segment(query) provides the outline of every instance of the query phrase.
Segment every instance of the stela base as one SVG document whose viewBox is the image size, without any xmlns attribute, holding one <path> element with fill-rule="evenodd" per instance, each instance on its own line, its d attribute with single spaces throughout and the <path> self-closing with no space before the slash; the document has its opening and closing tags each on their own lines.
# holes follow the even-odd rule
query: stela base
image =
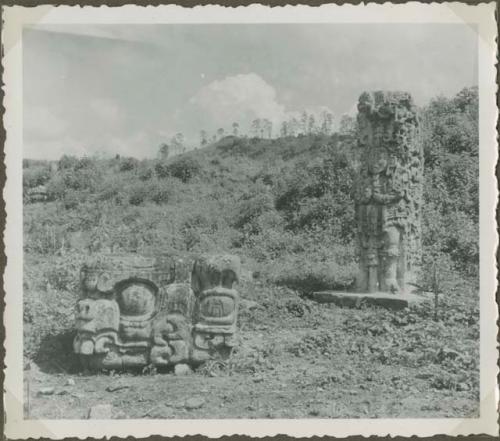
<svg viewBox="0 0 500 441">
<path fill-rule="evenodd" d="M 336 291 L 323 291 L 319 292 L 314 292 L 312 298 L 319 303 L 333 303 L 339 306 L 359 308 L 363 305 L 373 305 L 389 309 L 396 310 L 404 309 L 410 305 L 417 303 L 423 300 L 423 298 L 414 294 L 390 294 L 381 292 L 375 293 L 359 293 Z"/>
</svg>

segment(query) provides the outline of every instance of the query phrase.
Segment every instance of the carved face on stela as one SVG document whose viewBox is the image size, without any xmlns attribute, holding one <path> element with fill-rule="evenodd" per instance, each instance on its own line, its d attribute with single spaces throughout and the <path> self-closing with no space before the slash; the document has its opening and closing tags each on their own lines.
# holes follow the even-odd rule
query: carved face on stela
<svg viewBox="0 0 500 441">
<path fill-rule="evenodd" d="M 358 144 L 363 149 L 362 158 L 362 164 L 367 174 L 373 175 L 380 174 L 394 163 L 397 157 L 404 155 L 405 146 L 398 141 L 398 132 L 403 124 L 408 121 L 416 123 L 416 112 L 410 95 L 405 92 L 383 92 L 379 91 L 371 94 L 365 92 L 360 96 L 358 104 L 358 125 L 359 133 Z"/>
</svg>

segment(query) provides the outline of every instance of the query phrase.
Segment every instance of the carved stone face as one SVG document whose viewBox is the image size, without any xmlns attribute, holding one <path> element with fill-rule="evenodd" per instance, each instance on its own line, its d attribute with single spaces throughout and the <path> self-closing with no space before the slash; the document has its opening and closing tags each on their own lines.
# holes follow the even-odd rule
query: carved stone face
<svg viewBox="0 0 500 441">
<path fill-rule="evenodd" d="M 78 331 L 95 334 L 104 330 L 112 330 L 117 331 L 118 329 L 120 314 L 116 302 L 112 300 L 100 299 L 96 300 L 90 299 L 85 299 L 78 302 L 76 306 L 76 326 Z"/>
<path fill-rule="evenodd" d="M 145 320 L 149 318 L 154 314 L 157 300 L 156 291 L 154 287 L 148 283 L 136 281 L 127 281 L 120 284 L 117 288 L 116 298 L 120 309 L 121 315 L 128 320 Z"/>
<path fill-rule="evenodd" d="M 199 301 L 199 312 L 198 314 L 200 322 L 209 325 L 232 325 L 236 319 L 237 309 L 237 296 L 234 290 L 219 287 L 204 291 Z"/>
<path fill-rule="evenodd" d="M 238 279 L 238 275 L 240 268 L 240 260 L 232 256 L 219 256 L 209 259 L 202 259 L 196 262 L 194 268 L 192 276 L 192 285 L 193 291 L 197 294 L 211 288 L 218 287 L 229 289 L 231 289 L 233 285 Z"/>
</svg>

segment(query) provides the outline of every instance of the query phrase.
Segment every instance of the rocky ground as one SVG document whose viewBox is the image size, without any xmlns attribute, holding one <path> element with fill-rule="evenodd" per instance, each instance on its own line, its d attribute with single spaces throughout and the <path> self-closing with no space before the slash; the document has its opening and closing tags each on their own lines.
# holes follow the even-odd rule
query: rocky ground
<svg viewBox="0 0 500 441">
<path fill-rule="evenodd" d="M 251 284 L 240 289 L 246 298 L 240 316 L 239 344 L 229 360 L 210 362 L 193 372 L 185 369 L 180 372 L 155 372 L 147 368 L 142 372 L 88 374 L 80 371 L 67 354 L 43 363 L 25 362 L 25 412 L 27 418 L 78 419 L 92 417 L 131 418 L 298 418 L 477 417 L 479 410 L 479 316 L 476 297 L 467 295 L 444 299 L 435 321 L 432 301 L 395 313 L 375 307 L 356 309 L 317 304 L 288 289 Z"/>
</svg>

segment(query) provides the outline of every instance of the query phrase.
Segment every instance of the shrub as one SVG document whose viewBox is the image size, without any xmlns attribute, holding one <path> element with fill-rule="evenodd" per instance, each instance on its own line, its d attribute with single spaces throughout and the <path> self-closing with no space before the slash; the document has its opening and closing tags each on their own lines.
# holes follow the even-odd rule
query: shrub
<svg viewBox="0 0 500 441">
<path fill-rule="evenodd" d="M 148 163 L 144 162 L 141 162 L 138 168 L 138 176 L 141 181 L 146 181 L 152 178 L 154 173 L 152 168 Z"/>
<path fill-rule="evenodd" d="M 122 172 L 131 171 L 137 168 L 139 162 L 136 158 L 130 157 L 126 157 L 128 158 L 121 158 L 119 164 L 119 171 Z"/>
<path fill-rule="evenodd" d="M 185 183 L 189 181 L 194 177 L 198 175 L 201 171 L 201 165 L 196 159 L 191 156 L 181 156 L 168 164 L 168 170 L 170 175 L 179 179 Z"/>
<path fill-rule="evenodd" d="M 63 204 L 65 209 L 68 210 L 75 209 L 78 205 L 81 199 L 80 193 L 75 191 L 75 190 L 70 189 L 65 192 L 63 199 Z"/>
<path fill-rule="evenodd" d="M 34 165 L 33 167 L 27 168 L 23 170 L 23 188 L 26 189 L 34 188 L 43 185 L 47 183 L 51 177 L 51 171 L 50 166 L 46 165 Z"/>
<path fill-rule="evenodd" d="M 155 169 L 156 175 L 160 178 L 166 178 L 170 176 L 170 171 L 168 165 L 166 161 L 158 161 L 155 165 Z"/>
<path fill-rule="evenodd" d="M 169 181 L 156 181 L 151 187 L 149 196 L 152 201 L 158 204 L 165 204 L 169 202 L 173 196 L 175 190 L 174 189 Z"/>
<path fill-rule="evenodd" d="M 143 184 L 139 185 L 136 185 L 131 188 L 129 198 L 129 203 L 132 205 L 140 205 L 145 201 L 146 201 L 149 196 L 149 190 L 147 186 Z"/>
<path fill-rule="evenodd" d="M 71 169 L 75 169 L 76 165 L 78 162 L 78 158 L 71 156 L 67 155 L 63 155 L 58 162 L 58 169 L 59 171 Z"/>
</svg>

